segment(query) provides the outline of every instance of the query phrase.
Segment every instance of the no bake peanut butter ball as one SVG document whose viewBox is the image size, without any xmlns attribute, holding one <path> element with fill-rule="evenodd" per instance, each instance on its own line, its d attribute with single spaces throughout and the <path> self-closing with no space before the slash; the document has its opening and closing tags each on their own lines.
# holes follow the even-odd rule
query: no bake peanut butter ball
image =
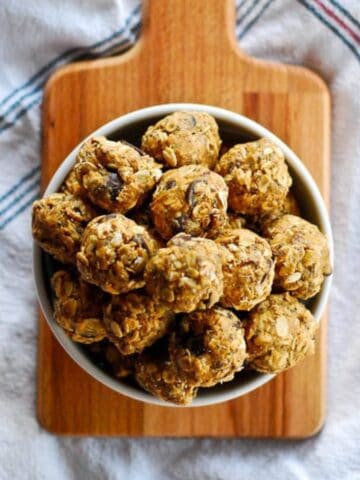
<svg viewBox="0 0 360 480">
<path fill-rule="evenodd" d="M 34 238 L 45 251 L 61 262 L 67 264 L 75 263 L 76 259 L 76 254 L 80 247 L 80 242 L 85 228 L 89 221 L 98 215 L 98 212 L 87 202 L 70 194 L 62 193 L 54 193 L 48 197 L 35 201 L 33 205 L 32 216 L 32 233 Z"/>
<path fill-rule="evenodd" d="M 291 215 L 285 215 L 267 225 L 266 226 L 264 233 L 270 244 L 276 263 L 274 284 L 278 289 L 290 291 L 295 296 L 302 299 L 307 299 L 315 295 L 319 291 L 324 280 L 324 276 L 331 274 L 331 267 L 329 257 L 329 251 L 326 238 L 320 231 L 318 227 L 297 216 Z"/>
<path fill-rule="evenodd" d="M 264 215 L 278 209 L 284 202 L 292 182 L 282 151 L 268 139 L 264 138 L 257 141 L 236 145 L 224 154 L 217 164 L 216 171 L 223 177 L 229 188 L 229 206 L 233 211 L 245 215 Z"/>
<path fill-rule="evenodd" d="M 227 205 L 228 189 L 222 177 L 205 167 L 196 165 L 189 165 L 166 172 L 161 179 L 153 195 L 151 206 L 152 217 L 155 227 L 164 239 L 169 239 L 181 231 L 195 236 L 215 237 L 223 227 L 227 219 Z"/>
<path fill-rule="evenodd" d="M 114 294 L 124 293 L 145 286 L 143 275 L 145 267 L 151 256 L 157 248 L 157 244 L 149 234 L 146 229 L 121 214 L 110 214 L 97 217 L 88 224 L 84 232 L 81 243 L 81 248 L 77 255 L 77 267 L 83 279 L 98 286 L 105 291 Z"/>
<path fill-rule="evenodd" d="M 277 373 L 285 370 L 295 365 L 308 355 L 314 353 L 315 335 L 317 328 L 317 324 L 309 310 L 297 299 L 288 293 L 270 295 L 266 300 L 258 305 L 248 314 L 248 318 L 244 321 L 246 342 L 249 356 L 249 366 L 257 371 L 267 373 Z"/>
<path fill-rule="evenodd" d="M 178 111 L 167 116 L 148 128 L 142 138 L 142 149 L 152 156 L 158 161 L 171 168 L 180 167 L 184 165 L 195 164 L 203 165 L 211 169 L 215 166 L 218 156 L 221 143 L 219 135 L 218 126 L 214 118 L 205 112 Z"/>
<path fill-rule="evenodd" d="M 80 149 L 75 166 L 75 171 L 77 179 L 82 188 L 87 194 L 92 202 L 106 211 L 124 213 L 133 208 L 142 204 L 146 196 L 153 188 L 161 176 L 162 172 L 159 164 L 151 157 L 132 145 L 124 141 L 111 141 L 103 137 L 94 137 L 84 143 Z"/>
<path fill-rule="evenodd" d="M 170 339 L 169 350 L 171 359 L 190 384 L 203 387 L 210 387 L 218 383 L 232 380 L 236 372 L 241 371 L 246 355 L 246 347 L 242 323 L 238 317 L 229 310 L 218 307 L 203 311 L 193 312 L 182 317 Z"/>
<path fill-rule="evenodd" d="M 189 236 L 180 234 L 169 242 L 168 247 L 158 250 L 147 264 L 145 271 L 145 279 L 147 291 L 156 301 L 164 303 L 176 313 L 183 312 L 189 312 L 199 309 L 206 309 L 212 307 L 221 297 L 223 290 L 222 257 L 218 247 L 212 240 L 200 238 L 193 239 Z"/>
<path fill-rule="evenodd" d="M 216 239 L 216 243 L 225 250 L 225 260 L 223 265 L 224 285 L 224 293 L 220 301 L 223 306 L 240 310 L 249 310 L 262 301 L 270 294 L 274 275 L 274 263 L 270 246 L 267 241 L 252 231 L 244 229 L 232 229 L 226 230 Z"/>
</svg>

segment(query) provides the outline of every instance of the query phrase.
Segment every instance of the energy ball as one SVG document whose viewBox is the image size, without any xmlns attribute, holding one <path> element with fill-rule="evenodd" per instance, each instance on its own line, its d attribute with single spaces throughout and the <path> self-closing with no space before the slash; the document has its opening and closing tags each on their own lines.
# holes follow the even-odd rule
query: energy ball
<svg viewBox="0 0 360 480">
<path fill-rule="evenodd" d="M 248 314 L 248 318 L 244 323 L 247 346 L 249 357 L 249 367 L 264 373 L 278 373 L 295 365 L 308 355 L 314 352 L 317 324 L 313 318 L 311 312 L 297 299 L 288 293 L 270 295 L 264 302 L 258 305 Z"/>
<path fill-rule="evenodd" d="M 325 276 L 331 274 L 331 268 L 329 256 L 329 250 L 326 237 L 319 231 L 318 227 L 299 217 L 292 215 L 284 215 L 266 226 L 264 233 L 269 242 L 276 262 L 274 286 L 280 289 L 289 291 L 295 296 L 302 299 L 307 299 L 314 296 L 320 289 Z"/>
<path fill-rule="evenodd" d="M 105 348 L 105 360 L 111 372 L 115 377 L 120 378 L 126 378 L 134 373 L 135 367 L 136 355 L 122 355 L 116 347 L 112 344 L 108 344 Z"/>
<path fill-rule="evenodd" d="M 134 146 L 124 141 L 113 142 L 103 137 L 94 137 L 84 143 L 77 156 L 77 162 L 74 166 L 77 180 L 92 202 L 106 211 L 124 213 L 142 203 L 148 193 L 154 188 L 162 173 L 160 165 L 152 158 Z"/>
<path fill-rule="evenodd" d="M 176 332 L 171 335 L 169 345 L 170 358 L 190 384 L 203 387 L 211 387 L 220 382 L 226 382 L 232 380 L 236 372 L 241 371 L 246 355 L 246 345 L 244 337 L 244 329 L 239 318 L 230 311 L 219 307 L 215 307 L 209 310 L 184 315 L 178 324 Z"/>
<path fill-rule="evenodd" d="M 65 331 L 70 338 L 77 342 L 88 344 L 101 341 L 106 337 L 106 331 L 102 319 L 103 293 L 95 287 L 84 282 L 73 272 L 61 270 L 52 275 L 51 283 L 55 294 L 54 307 L 54 317 L 56 321 Z"/>
<path fill-rule="evenodd" d="M 201 112 L 179 111 L 167 116 L 148 128 L 142 138 L 142 149 L 151 155 L 158 161 L 171 168 L 192 164 L 198 164 L 206 166 L 210 169 L 214 167 L 217 160 L 221 143 L 219 135 L 218 126 L 214 118 L 207 113 Z"/>
<path fill-rule="evenodd" d="M 145 270 L 145 278 L 147 291 L 155 301 L 164 303 L 176 313 L 183 312 L 188 312 L 210 308 L 219 300 L 223 292 L 222 255 L 216 244 L 211 240 L 199 238 L 193 239 L 189 236 L 180 234 L 169 242 L 168 247 L 158 250 L 148 263 Z M 183 238 L 188 237 L 188 241 Z"/>
<path fill-rule="evenodd" d="M 32 233 L 34 238 L 39 244 L 43 250 L 50 254 L 56 259 L 63 263 L 70 264 L 76 262 L 76 254 L 80 248 L 80 242 L 86 225 L 98 214 L 94 208 L 80 198 L 66 193 L 54 193 L 48 197 L 35 201 L 33 205 L 32 216 Z"/>
<path fill-rule="evenodd" d="M 144 227 L 138 225 L 133 221 L 120 214 L 110 214 L 97 217 L 85 228 L 81 243 L 81 248 L 77 255 L 77 267 L 83 279 L 88 282 L 99 286 L 102 290 L 114 294 L 126 293 L 131 290 L 143 287 L 145 283 L 143 275 L 146 264 L 157 248 L 156 242 L 151 237 Z"/>
<path fill-rule="evenodd" d="M 236 212 L 245 215 L 263 215 L 279 208 L 284 202 L 292 182 L 282 151 L 268 139 L 264 138 L 257 141 L 236 145 L 223 155 L 217 165 L 216 172 L 223 176 L 229 188 L 229 207 Z"/>
<path fill-rule="evenodd" d="M 197 394 L 197 388 L 186 380 L 180 373 L 173 362 L 169 360 L 167 351 L 159 351 L 159 348 L 147 350 L 138 356 L 135 365 L 135 378 L 139 385 L 156 397 L 163 400 L 177 404 L 184 405 L 190 404 Z"/>
<path fill-rule="evenodd" d="M 122 296 L 112 296 L 111 300 L 104 310 L 104 322 L 108 333 L 108 337 L 123 355 L 128 355 L 140 352 L 165 335 L 168 331 L 174 318 L 174 314 L 164 305 L 156 303 L 150 298 L 144 294 L 132 292 Z"/>
<path fill-rule="evenodd" d="M 171 170 L 165 173 L 159 183 L 153 196 L 151 207 L 152 216 L 156 229 L 164 239 L 168 239 L 180 232 L 185 232 L 194 236 L 204 236 L 212 238 L 221 230 L 226 221 L 228 189 L 222 177 L 205 167 L 198 165 L 188 165 L 180 168 Z"/>
<path fill-rule="evenodd" d="M 225 249 L 226 259 L 223 265 L 224 285 L 224 292 L 220 302 L 222 306 L 239 310 L 250 310 L 257 304 L 264 300 L 271 292 L 275 268 L 271 248 L 267 241 L 248 229 L 233 229 L 224 231 L 216 240 L 217 244 Z"/>
</svg>

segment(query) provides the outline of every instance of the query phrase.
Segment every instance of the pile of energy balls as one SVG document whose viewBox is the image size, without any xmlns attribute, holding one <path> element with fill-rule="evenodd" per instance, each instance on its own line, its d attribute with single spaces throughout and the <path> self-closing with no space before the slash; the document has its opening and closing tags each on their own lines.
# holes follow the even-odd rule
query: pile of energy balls
<svg viewBox="0 0 360 480">
<path fill-rule="evenodd" d="M 178 404 L 190 404 L 199 389 L 230 381 L 244 368 L 269 373 L 280 372 L 293 366 L 314 350 L 314 338 L 317 324 L 302 301 L 313 297 L 320 289 L 325 276 L 331 273 L 327 240 L 317 227 L 302 218 L 291 189 L 292 181 L 282 150 L 266 138 L 229 147 L 222 146 L 217 123 L 213 117 L 203 112 L 178 111 L 149 126 L 142 137 L 141 149 L 125 141 L 111 141 L 103 137 L 90 138 L 80 147 L 75 164 L 59 192 L 35 202 L 33 206 L 33 236 L 42 248 L 57 261 L 58 268 L 51 281 L 54 297 L 54 315 L 57 322 L 74 341 L 88 345 L 111 374 L 119 378 L 130 376 L 144 389 L 160 399 Z"/>
</svg>

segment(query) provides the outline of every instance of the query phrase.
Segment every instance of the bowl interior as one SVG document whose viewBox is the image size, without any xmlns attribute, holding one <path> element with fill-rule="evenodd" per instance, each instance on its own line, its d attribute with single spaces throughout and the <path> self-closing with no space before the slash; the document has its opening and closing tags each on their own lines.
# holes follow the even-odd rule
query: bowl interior
<svg viewBox="0 0 360 480">
<path fill-rule="evenodd" d="M 181 109 L 207 111 L 216 118 L 220 128 L 220 135 L 224 143 L 235 144 L 257 139 L 262 136 L 266 136 L 277 143 L 284 151 L 293 181 L 293 190 L 302 210 L 302 216 L 318 226 L 328 237 L 332 253 L 332 242 L 330 226 L 325 207 L 315 184 L 310 175 L 292 151 L 276 137 L 258 124 L 244 117 L 222 109 L 200 105 L 187 105 L 181 104 L 152 107 L 138 111 L 115 120 L 104 126 L 92 134 L 105 135 L 109 138 L 115 140 L 125 139 L 139 147 L 141 141 L 141 137 L 148 125 L 155 122 L 170 112 Z M 101 364 L 96 364 L 82 345 L 71 341 L 53 319 L 52 310 L 52 293 L 50 287 L 50 277 L 60 266 L 50 256 L 40 250 L 38 246 L 34 244 L 34 270 L 40 302 L 51 329 L 64 348 L 73 359 L 92 376 L 112 389 L 136 399 L 150 403 L 163 405 L 169 407 L 169 404 L 152 396 L 140 388 L 132 381 L 114 379 L 106 372 Z M 263 374 L 248 370 L 244 370 L 235 376 L 233 381 L 207 389 L 200 389 L 198 396 L 193 402 L 191 406 L 200 406 L 222 402 L 249 392 L 270 380 L 274 375 Z M 58 169 L 45 192 L 45 196 L 58 190 L 65 177 L 74 163 L 78 146 L 67 158 Z M 319 319 L 325 304 L 330 286 L 329 276 L 325 281 L 321 291 L 306 304 L 316 318 Z"/>
</svg>

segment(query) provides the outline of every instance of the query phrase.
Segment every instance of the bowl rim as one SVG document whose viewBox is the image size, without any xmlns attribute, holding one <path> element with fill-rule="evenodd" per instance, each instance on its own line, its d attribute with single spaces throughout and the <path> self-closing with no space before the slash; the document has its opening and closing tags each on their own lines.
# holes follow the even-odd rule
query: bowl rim
<svg viewBox="0 0 360 480">
<path fill-rule="evenodd" d="M 281 140 L 277 136 L 260 124 L 247 117 L 232 111 L 211 105 L 191 103 L 168 103 L 143 108 L 122 115 L 108 122 L 92 132 L 77 145 L 67 156 L 59 166 L 52 177 L 43 195 L 45 197 L 58 191 L 63 181 L 75 162 L 76 155 L 82 143 L 93 136 L 99 135 L 108 136 L 133 123 L 143 122 L 157 116 L 161 117 L 179 110 L 194 110 L 208 113 L 215 117 L 217 121 L 233 124 L 257 137 L 267 137 L 281 148 L 288 164 L 310 191 L 314 205 L 317 209 L 318 219 L 318 226 L 328 239 L 331 265 L 333 265 L 334 252 L 332 231 L 329 217 L 326 206 L 315 181 L 305 166 L 294 152 Z M 81 352 L 80 347 L 71 340 L 54 320 L 52 306 L 46 287 L 41 248 L 33 241 L 33 271 L 37 296 L 43 313 L 52 332 L 67 354 L 84 370 L 90 375 L 104 385 L 118 393 L 125 395 L 133 399 L 170 408 L 191 408 L 217 404 L 242 396 L 258 388 L 274 378 L 276 374 L 261 374 L 241 385 L 235 385 L 222 392 L 205 393 L 209 389 L 203 390 L 203 394 L 195 398 L 190 405 L 176 405 L 157 398 L 144 391 L 128 385 L 110 376 L 93 363 Z M 332 275 L 325 277 L 315 306 L 312 311 L 315 319 L 319 322 L 328 300 L 332 281 Z"/>
</svg>

